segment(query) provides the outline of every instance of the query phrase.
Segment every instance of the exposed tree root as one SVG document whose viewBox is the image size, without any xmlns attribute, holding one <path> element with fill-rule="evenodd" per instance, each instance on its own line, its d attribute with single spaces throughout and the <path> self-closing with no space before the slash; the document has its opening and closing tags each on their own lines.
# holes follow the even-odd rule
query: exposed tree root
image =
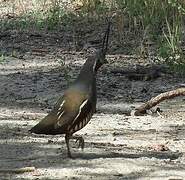
<svg viewBox="0 0 185 180">
<path fill-rule="evenodd" d="M 178 89 L 166 92 L 160 94 L 155 97 L 154 97 L 148 101 L 144 104 L 137 108 L 136 107 L 136 111 L 134 113 L 135 116 L 141 115 L 146 113 L 146 110 L 148 110 L 153 107 L 160 103 L 161 102 L 167 99 L 169 99 L 179 96 L 185 96 L 185 88 L 178 88 Z"/>
</svg>

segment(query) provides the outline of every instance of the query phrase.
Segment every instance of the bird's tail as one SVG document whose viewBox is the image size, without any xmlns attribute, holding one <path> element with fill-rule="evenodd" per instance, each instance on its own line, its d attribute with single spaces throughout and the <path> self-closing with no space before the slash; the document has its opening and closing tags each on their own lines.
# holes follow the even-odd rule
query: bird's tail
<svg viewBox="0 0 185 180">
<path fill-rule="evenodd" d="M 32 127 L 29 131 L 29 132 L 37 134 L 42 134 L 42 132 L 39 126 L 39 124 L 35 125 L 37 126 Z"/>
<path fill-rule="evenodd" d="M 54 126 L 55 122 L 54 124 L 54 117 L 50 114 L 47 115 L 47 116 L 43 118 L 40 122 L 30 129 L 29 132 L 37 134 L 41 134 L 52 135 L 61 134 L 65 133 L 65 126 L 60 128 L 61 129 L 56 129 Z"/>
<path fill-rule="evenodd" d="M 45 120 L 48 120 L 49 115 L 48 117 L 48 115 L 44 118 L 37 124 L 29 130 L 31 133 L 40 134 L 46 134 L 50 133 L 48 134 L 52 133 L 53 129 L 54 129 L 52 125 L 53 124 L 47 124 L 49 123 Z"/>
</svg>

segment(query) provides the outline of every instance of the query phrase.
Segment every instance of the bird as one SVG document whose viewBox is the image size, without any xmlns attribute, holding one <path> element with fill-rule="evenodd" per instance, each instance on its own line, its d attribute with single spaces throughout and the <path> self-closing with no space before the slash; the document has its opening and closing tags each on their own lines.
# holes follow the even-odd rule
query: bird
<svg viewBox="0 0 185 180">
<path fill-rule="evenodd" d="M 106 56 L 107 51 L 108 47 L 109 34 L 110 30 L 110 22 L 109 22 L 106 30 L 104 36 L 101 47 L 94 52 L 93 54 L 88 57 L 75 81 L 64 91 L 63 96 L 60 97 L 49 114 L 44 117 L 41 121 L 29 130 L 32 133 L 39 134 L 52 135 L 65 134 L 65 141 L 67 148 L 67 155 L 69 158 L 73 158 L 71 152 L 69 144 L 69 139 L 74 139 L 79 143 L 79 147 L 84 148 L 84 140 L 82 136 L 72 135 L 81 129 L 86 126 L 92 117 L 96 110 L 97 97 L 96 84 L 96 77 L 98 69 L 104 64 L 108 63 Z"/>
</svg>

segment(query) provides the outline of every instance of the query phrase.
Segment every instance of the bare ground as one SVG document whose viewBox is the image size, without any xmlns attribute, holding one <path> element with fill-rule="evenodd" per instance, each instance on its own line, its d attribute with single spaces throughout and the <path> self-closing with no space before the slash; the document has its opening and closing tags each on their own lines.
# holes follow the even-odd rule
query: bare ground
<svg viewBox="0 0 185 180">
<path fill-rule="evenodd" d="M 52 41 L 48 45 L 46 35 L 44 38 L 39 35 L 29 35 L 30 39 L 24 34 L 21 35 L 21 41 L 17 43 L 19 34 L 17 34 L 12 48 L 11 42 L 11 37 L 15 32 L 1 39 L 2 50 L 16 49 L 12 56 L 6 56 L 0 67 L 0 169 L 7 169 L 29 167 L 35 167 L 36 171 L 21 174 L 11 173 L 0 173 L 0 179 L 101 179 L 99 180 L 108 179 L 169 179 L 185 179 L 185 98 L 181 97 L 168 101 L 163 102 L 159 106 L 163 112 L 159 115 L 149 115 L 136 117 L 124 115 L 125 110 L 139 106 L 141 103 L 158 94 L 181 86 L 185 83 L 185 78 L 163 72 L 159 78 L 147 81 L 145 80 L 129 80 L 125 75 L 118 73 L 112 73 L 117 69 L 130 67 L 134 64 L 147 64 L 145 61 L 133 56 L 115 55 L 107 55 L 109 64 L 105 65 L 99 72 L 97 85 L 98 89 L 98 103 L 97 112 L 93 117 L 88 125 L 76 134 L 82 135 L 86 142 L 84 152 L 77 148 L 77 144 L 71 142 L 72 150 L 75 159 L 69 159 L 66 155 L 66 147 L 63 136 L 52 136 L 36 135 L 28 133 L 28 130 L 49 112 L 55 102 L 65 89 L 74 79 L 77 75 L 85 59 L 84 53 L 80 51 L 66 51 L 61 44 L 56 44 L 55 36 L 52 36 Z M 65 62 L 64 66 L 61 62 Z"/>
</svg>

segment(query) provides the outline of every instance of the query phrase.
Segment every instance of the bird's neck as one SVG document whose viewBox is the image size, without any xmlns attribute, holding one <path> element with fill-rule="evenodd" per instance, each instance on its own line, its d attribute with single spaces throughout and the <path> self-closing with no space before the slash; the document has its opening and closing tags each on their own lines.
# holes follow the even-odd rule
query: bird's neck
<svg viewBox="0 0 185 180">
<path fill-rule="evenodd" d="M 94 67 L 95 63 L 96 62 L 91 61 L 93 62 L 88 62 L 88 59 L 83 66 L 80 72 L 80 73 L 77 78 L 76 81 L 87 84 L 91 84 L 92 83 L 96 80 L 96 76 L 97 72 L 96 72 Z"/>
</svg>

